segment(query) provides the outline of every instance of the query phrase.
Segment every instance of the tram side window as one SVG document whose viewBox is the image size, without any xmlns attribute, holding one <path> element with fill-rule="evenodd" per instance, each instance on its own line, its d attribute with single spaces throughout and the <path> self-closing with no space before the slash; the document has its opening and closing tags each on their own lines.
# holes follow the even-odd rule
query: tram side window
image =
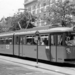
<svg viewBox="0 0 75 75">
<path fill-rule="evenodd" d="M 48 35 L 41 35 L 40 38 L 40 45 L 46 45 L 47 47 L 48 43 L 48 37 L 49 39 Z"/>
<path fill-rule="evenodd" d="M 12 38 L 10 37 L 8 37 L 5 41 L 6 44 L 12 44 Z"/>
<path fill-rule="evenodd" d="M 0 38 L 0 44 L 4 44 L 4 39 L 2 38 Z"/>
<path fill-rule="evenodd" d="M 23 41 L 23 36 L 20 36 L 20 43 L 22 46 L 24 39 Z"/>
<path fill-rule="evenodd" d="M 26 37 L 24 35 L 22 39 L 23 41 L 24 46 L 26 43 Z"/>
<path fill-rule="evenodd" d="M 40 35 L 38 38 L 38 45 L 46 45 L 47 47 L 48 43 L 48 37 L 49 39 L 48 35 Z M 37 45 L 37 37 L 35 36 L 27 36 L 26 39 L 26 44 L 29 45 Z"/>
<path fill-rule="evenodd" d="M 26 39 L 26 44 L 29 45 L 36 45 L 36 42 L 34 36 L 27 36 Z"/>
<path fill-rule="evenodd" d="M 18 45 L 20 41 L 19 38 L 19 36 L 16 36 L 15 39 L 15 44 L 17 44 Z"/>
<path fill-rule="evenodd" d="M 57 45 L 63 45 L 63 39 L 62 35 L 57 35 Z"/>
<path fill-rule="evenodd" d="M 0 44 L 12 44 L 12 38 L 10 37 L 6 37 L 4 38 L 0 38 Z"/>
<path fill-rule="evenodd" d="M 71 34 L 70 35 L 66 35 L 65 41 L 65 45 L 70 46 L 75 46 L 75 35 Z"/>
<path fill-rule="evenodd" d="M 54 35 L 51 35 L 51 45 L 55 45 L 55 39 Z"/>
</svg>

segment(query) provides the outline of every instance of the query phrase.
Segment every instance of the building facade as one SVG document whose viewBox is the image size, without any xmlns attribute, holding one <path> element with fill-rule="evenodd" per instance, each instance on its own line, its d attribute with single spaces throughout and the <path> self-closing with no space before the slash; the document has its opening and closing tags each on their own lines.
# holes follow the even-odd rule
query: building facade
<svg viewBox="0 0 75 75">
<path fill-rule="evenodd" d="M 41 17 L 41 18 L 45 16 L 44 12 L 47 11 L 48 7 L 49 7 L 54 3 L 57 1 L 64 1 L 62 0 L 24 0 L 24 5 L 25 9 L 26 9 L 32 14 L 36 16 Z M 42 20 L 39 18 L 35 23 L 36 26 L 41 26 L 48 25 L 48 23 L 43 20 Z"/>
</svg>

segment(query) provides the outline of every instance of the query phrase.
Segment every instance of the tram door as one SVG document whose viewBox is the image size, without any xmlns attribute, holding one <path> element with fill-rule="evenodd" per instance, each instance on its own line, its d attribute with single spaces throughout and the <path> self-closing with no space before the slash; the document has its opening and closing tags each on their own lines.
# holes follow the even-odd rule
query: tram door
<svg viewBox="0 0 75 75">
<path fill-rule="evenodd" d="M 50 51 L 51 55 L 51 60 L 52 62 L 56 62 L 57 55 L 56 50 L 56 34 L 50 34 L 50 49 L 51 53 Z"/>
<path fill-rule="evenodd" d="M 56 44 L 56 49 L 57 53 L 56 51 L 57 57 L 57 62 L 64 62 L 64 60 L 66 57 L 65 44 L 65 37 L 64 33 L 57 33 L 56 39 L 57 37 Z"/>
<path fill-rule="evenodd" d="M 23 49 L 24 39 L 23 41 L 24 36 L 20 36 L 19 39 L 20 37 L 19 42 L 20 40 L 19 45 L 19 56 L 23 56 Z"/>
<path fill-rule="evenodd" d="M 20 37 L 18 36 L 14 36 L 14 55 L 19 56 L 20 54 Z"/>
<path fill-rule="evenodd" d="M 50 47 L 51 53 L 51 61 L 56 62 L 64 62 L 64 60 L 66 57 L 66 53 L 64 43 L 65 38 L 64 40 L 65 37 L 63 33 L 53 33 L 55 34 L 51 34 L 50 38 L 52 39 L 50 41 L 51 45 L 51 49 Z"/>
</svg>

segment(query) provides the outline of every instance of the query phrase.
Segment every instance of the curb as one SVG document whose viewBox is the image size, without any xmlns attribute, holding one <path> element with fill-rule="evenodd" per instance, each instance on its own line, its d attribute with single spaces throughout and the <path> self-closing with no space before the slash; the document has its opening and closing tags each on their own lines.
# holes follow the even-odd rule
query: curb
<svg viewBox="0 0 75 75">
<path fill-rule="evenodd" d="M 75 75 L 75 69 L 72 69 L 68 67 L 69 68 L 65 67 L 61 67 L 50 65 L 45 64 L 41 63 L 39 63 L 37 64 L 36 62 L 25 60 L 15 58 L 3 56 L 0 55 L 0 59 L 1 59 L 13 62 L 21 64 L 30 66 L 42 69 L 55 72 L 63 74 L 71 75 Z"/>
</svg>

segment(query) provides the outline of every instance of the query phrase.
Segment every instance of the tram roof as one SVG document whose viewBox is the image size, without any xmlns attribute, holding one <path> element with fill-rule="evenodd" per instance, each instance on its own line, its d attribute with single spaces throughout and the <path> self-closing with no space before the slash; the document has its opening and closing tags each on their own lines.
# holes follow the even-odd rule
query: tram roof
<svg viewBox="0 0 75 75">
<path fill-rule="evenodd" d="M 39 33 L 47 33 L 52 32 L 50 33 L 55 32 L 66 32 L 73 31 L 73 27 L 58 27 L 48 26 L 45 26 L 41 27 L 36 27 L 29 29 L 23 29 L 15 31 L 8 32 L 2 33 L 1 32 L 0 36 L 9 36 L 14 34 L 17 35 L 29 34 L 33 34 L 37 31 L 39 31 Z"/>
<path fill-rule="evenodd" d="M 26 29 L 25 31 L 25 29 L 23 30 L 17 31 L 19 32 L 15 32 L 15 36 L 16 35 L 29 34 L 33 34 L 37 31 L 39 31 L 39 33 L 47 33 L 52 32 L 50 33 L 55 32 L 66 32 L 73 31 L 73 27 L 54 27 L 48 26 L 46 27 L 38 27 L 30 29 Z"/>
</svg>

